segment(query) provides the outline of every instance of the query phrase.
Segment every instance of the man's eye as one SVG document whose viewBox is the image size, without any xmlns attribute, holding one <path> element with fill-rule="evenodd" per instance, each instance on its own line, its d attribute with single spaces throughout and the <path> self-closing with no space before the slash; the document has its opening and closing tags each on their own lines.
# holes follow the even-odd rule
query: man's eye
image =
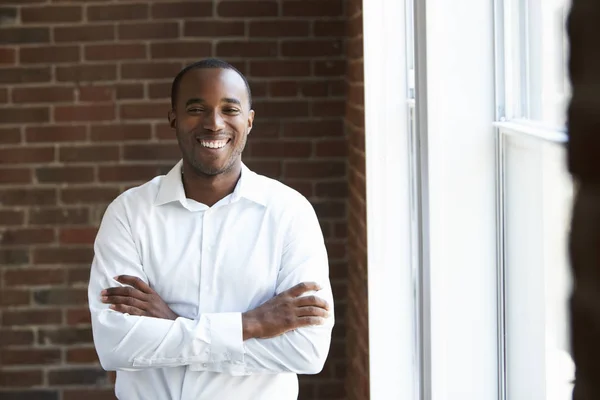
<svg viewBox="0 0 600 400">
<path fill-rule="evenodd" d="M 240 111 L 237 109 L 226 109 L 223 111 L 230 114 L 234 113 L 238 113 Z"/>
<path fill-rule="evenodd" d="M 200 108 L 191 108 L 187 110 L 189 111 L 188 112 L 201 112 L 204 110 Z"/>
</svg>

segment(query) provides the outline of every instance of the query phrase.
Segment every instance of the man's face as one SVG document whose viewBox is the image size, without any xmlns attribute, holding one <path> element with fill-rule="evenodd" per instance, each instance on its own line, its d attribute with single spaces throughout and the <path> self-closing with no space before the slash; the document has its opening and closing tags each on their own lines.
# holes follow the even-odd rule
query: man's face
<svg viewBox="0 0 600 400">
<path fill-rule="evenodd" d="M 187 72 L 180 81 L 175 107 L 169 114 L 170 126 L 176 130 L 177 139 L 185 161 L 199 174 L 213 176 L 227 172 L 239 162 L 246 143 L 247 137 L 252 127 L 254 111 L 250 110 L 247 90 L 243 80 L 234 70 L 214 68 L 194 69 Z"/>
</svg>

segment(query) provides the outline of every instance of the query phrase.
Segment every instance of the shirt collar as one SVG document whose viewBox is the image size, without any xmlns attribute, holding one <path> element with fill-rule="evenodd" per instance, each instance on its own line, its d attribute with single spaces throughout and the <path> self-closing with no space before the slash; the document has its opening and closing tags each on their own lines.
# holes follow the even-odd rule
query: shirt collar
<svg viewBox="0 0 600 400">
<path fill-rule="evenodd" d="M 182 179 L 182 168 L 183 160 L 180 160 L 168 173 L 161 181 L 154 205 L 158 206 L 163 205 L 174 201 L 178 201 L 182 204 L 186 204 L 186 197 Z M 245 198 L 261 205 L 266 205 L 266 192 L 263 188 L 263 182 L 257 174 L 249 169 L 243 162 L 242 165 L 241 175 L 232 194 L 231 202 L 237 201 L 241 198 Z"/>
</svg>

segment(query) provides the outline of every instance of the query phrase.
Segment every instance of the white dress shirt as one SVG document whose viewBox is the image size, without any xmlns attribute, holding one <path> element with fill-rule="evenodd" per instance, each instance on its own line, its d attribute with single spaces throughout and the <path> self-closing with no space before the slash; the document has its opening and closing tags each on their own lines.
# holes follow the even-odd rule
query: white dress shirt
<svg viewBox="0 0 600 400">
<path fill-rule="evenodd" d="M 95 346 L 104 370 L 117 370 L 116 395 L 121 400 L 262 400 L 290 400 L 298 397 L 298 374 L 316 374 L 322 369 L 329 350 L 332 328 L 334 324 L 333 303 L 324 239 L 315 213 L 309 202 L 296 191 L 276 181 L 256 174 L 243 165 L 241 177 L 232 193 L 211 207 L 186 198 L 182 182 L 181 161 L 165 176 L 160 176 L 141 186 L 128 190 L 111 203 L 105 213 L 96 240 L 88 294 Z M 273 338 L 243 340 L 241 313 L 256 308 L 274 296 L 306 280 L 321 284 L 322 290 L 316 293 L 331 305 L 330 316 L 324 325 L 301 328 Z M 113 279 L 120 274 L 138 276 L 150 285 L 179 317 L 176 321 L 123 314 L 112 310 L 99 299 L 102 289 L 123 285 Z"/>
</svg>

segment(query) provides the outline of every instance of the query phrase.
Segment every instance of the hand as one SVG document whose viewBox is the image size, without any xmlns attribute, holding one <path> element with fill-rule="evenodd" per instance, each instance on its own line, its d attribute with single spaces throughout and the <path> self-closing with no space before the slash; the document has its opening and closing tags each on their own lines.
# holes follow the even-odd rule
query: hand
<svg viewBox="0 0 600 400">
<path fill-rule="evenodd" d="M 288 290 L 281 293 L 257 308 L 242 314 L 243 334 L 243 339 L 256 338 L 268 338 L 278 336 L 301 327 L 323 324 L 328 316 L 329 306 L 325 300 L 313 295 L 301 297 L 307 291 L 317 291 L 321 289 L 316 283 L 305 282 L 299 284 Z"/>
<path fill-rule="evenodd" d="M 101 291 L 101 301 L 107 304 L 111 304 L 110 308 L 119 312 L 134 315 L 174 320 L 178 317 L 152 288 L 138 277 L 122 275 L 114 278 L 119 282 L 132 287 L 114 287 Z"/>
</svg>

